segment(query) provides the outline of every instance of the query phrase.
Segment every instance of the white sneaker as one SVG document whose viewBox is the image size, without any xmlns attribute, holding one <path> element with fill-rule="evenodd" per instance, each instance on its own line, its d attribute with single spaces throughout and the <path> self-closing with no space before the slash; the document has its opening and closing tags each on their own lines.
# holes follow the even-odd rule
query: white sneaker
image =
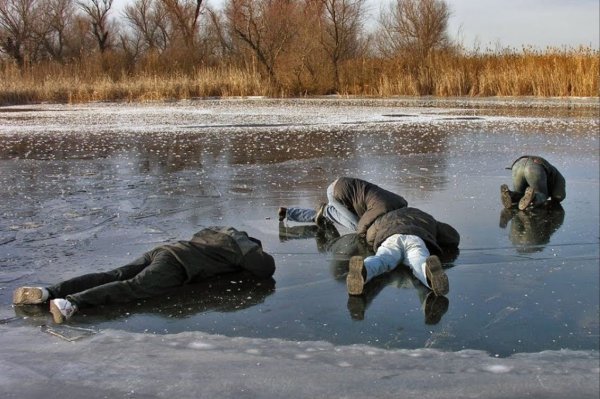
<svg viewBox="0 0 600 399">
<path fill-rule="evenodd" d="M 67 320 L 77 311 L 77 307 L 69 301 L 65 299 L 59 298 L 50 301 L 50 312 L 52 313 L 54 321 L 57 323 L 62 323 Z"/>
<path fill-rule="evenodd" d="M 45 302 L 49 299 L 49 294 L 48 290 L 42 287 L 19 287 L 14 291 L 13 296 L 13 304 L 17 305 L 34 304 L 40 304 Z"/>
</svg>

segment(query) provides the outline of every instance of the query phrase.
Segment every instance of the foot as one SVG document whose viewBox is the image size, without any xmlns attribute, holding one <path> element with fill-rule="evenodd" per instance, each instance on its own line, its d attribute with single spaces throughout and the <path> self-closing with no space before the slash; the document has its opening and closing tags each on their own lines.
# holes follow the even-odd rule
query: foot
<svg viewBox="0 0 600 399">
<path fill-rule="evenodd" d="M 430 287 L 435 295 L 441 296 L 447 294 L 449 290 L 449 282 L 446 274 L 443 269 L 440 261 L 438 257 L 434 255 L 427 257 L 425 267 L 426 277 Z"/>
<path fill-rule="evenodd" d="M 508 185 L 504 184 L 500 186 L 501 196 L 501 201 L 504 207 L 504 208 L 508 209 L 512 208 L 513 202 L 512 204 L 512 199 L 510 193 L 510 191 Z"/>
<path fill-rule="evenodd" d="M 50 311 L 53 316 L 54 322 L 60 324 L 71 318 L 71 317 L 77 310 L 77 306 L 65 299 L 60 298 L 50 301 Z"/>
<path fill-rule="evenodd" d="M 524 195 L 519 202 L 518 206 L 519 210 L 526 210 L 533 202 L 535 195 L 535 190 L 531 187 L 527 187 L 526 191 L 525 191 Z"/>
<path fill-rule="evenodd" d="M 440 296 L 436 295 L 431 291 L 427 296 L 425 300 L 424 312 L 425 314 L 425 323 L 429 325 L 433 325 L 439 323 L 443 315 L 447 312 L 449 305 L 448 299 L 444 296 Z"/>
<path fill-rule="evenodd" d="M 318 206 L 316 215 L 314 221 L 317 225 L 321 227 L 325 227 L 327 223 L 327 220 L 324 213 L 325 213 L 326 203 L 322 203 Z"/>
<path fill-rule="evenodd" d="M 287 212 L 287 208 L 283 207 L 280 207 L 278 210 L 278 219 L 280 222 L 284 220 L 286 218 Z"/>
<path fill-rule="evenodd" d="M 348 293 L 351 295 L 360 295 L 363 293 L 364 285 L 366 281 L 366 270 L 364 266 L 363 257 L 359 256 L 354 256 L 350 259 L 349 266 L 349 270 L 346 281 Z"/>
<path fill-rule="evenodd" d="M 17 305 L 32 304 L 39 304 L 43 303 L 47 301 L 49 297 L 49 293 L 46 288 L 38 287 L 19 287 L 14 291 L 13 296 L 13 304 Z"/>
</svg>

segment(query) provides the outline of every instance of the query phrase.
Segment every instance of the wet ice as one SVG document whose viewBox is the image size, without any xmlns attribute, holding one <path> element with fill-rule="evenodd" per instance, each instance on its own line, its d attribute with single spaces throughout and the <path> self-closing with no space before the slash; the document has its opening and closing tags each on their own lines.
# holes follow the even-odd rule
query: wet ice
<svg viewBox="0 0 600 399">
<path fill-rule="evenodd" d="M 464 356 L 463 349 L 478 349 L 483 362 L 469 372 L 514 375 L 528 368 L 490 364 L 484 353 L 511 359 L 515 356 L 533 368 L 537 352 L 566 349 L 586 353 L 598 350 L 598 132 L 597 104 L 576 104 L 568 111 L 552 101 L 518 108 L 497 102 L 455 102 L 442 109 L 436 104 L 395 101 L 204 101 L 157 105 L 105 104 L 27 107 L 23 112 L 0 113 L 0 180 L 3 208 L 0 220 L 1 317 L 12 318 L 17 310 L 9 306 L 12 289 L 24 283 L 47 284 L 89 271 L 109 269 L 122 264 L 154 246 L 190 235 L 204 225 L 234 224 L 260 237 L 268 251 L 273 252 L 278 266 L 274 284 L 254 290 L 231 279 L 209 288 L 210 296 L 199 295 L 200 288 L 160 302 L 152 301 L 85 312 L 73 324 L 98 329 L 110 344 L 131 339 L 144 343 L 147 335 L 162 335 L 165 342 L 178 343 L 180 333 L 207 334 L 208 340 L 194 336 L 187 345 L 200 350 L 221 350 L 209 337 L 226 336 L 241 346 L 234 351 L 251 356 L 277 357 L 270 348 L 285 340 L 295 343 L 330 342 L 290 353 L 285 359 L 307 360 L 331 345 L 346 354 L 346 345 L 370 345 L 354 357 L 330 359 L 328 364 L 344 369 L 355 369 L 366 352 L 384 354 L 386 350 L 405 349 L 410 359 L 423 358 L 422 368 L 433 355 L 421 348 L 434 348 Z M 302 236 L 287 222 L 282 230 L 275 219 L 277 207 L 284 205 L 314 206 L 324 195 L 326 184 L 339 175 L 357 175 L 403 195 L 413 204 L 456 226 L 462 235 L 461 253 L 450 265 L 450 307 L 436 326 L 425 325 L 422 304 L 408 274 L 400 270 L 382 282 L 381 290 L 362 305 L 363 320 L 352 319 L 356 304 L 349 304 L 344 283 L 344 258 L 327 251 L 315 233 Z M 511 181 L 506 167 L 521 153 L 537 153 L 550 159 L 568 176 L 564 220 L 541 242 L 527 242 L 528 235 L 512 228 L 537 227 L 514 217 L 502 228 L 498 186 Z M 49 322 L 46 312 L 22 316 L 6 324 L 7 331 L 32 328 Z M 261 340 L 258 348 L 247 347 L 238 337 Z M 7 332 L 2 339 L 12 344 L 20 341 Z"/>
</svg>

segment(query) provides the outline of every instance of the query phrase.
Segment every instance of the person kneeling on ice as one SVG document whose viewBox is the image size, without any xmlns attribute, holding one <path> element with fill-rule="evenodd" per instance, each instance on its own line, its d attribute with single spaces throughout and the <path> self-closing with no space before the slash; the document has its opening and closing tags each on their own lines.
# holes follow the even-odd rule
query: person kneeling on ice
<svg viewBox="0 0 600 399">
<path fill-rule="evenodd" d="M 501 200 L 503 205 L 506 209 L 510 209 L 516 206 L 520 210 L 525 210 L 531 207 L 536 207 L 560 204 L 566 197 L 566 184 L 565 179 L 559 170 L 542 157 L 536 156 L 525 155 L 514 161 L 511 167 L 506 169 L 512 169 L 513 192 L 506 184 L 501 185 Z"/>
<path fill-rule="evenodd" d="M 127 265 L 107 272 L 91 273 L 70 279 L 49 287 L 21 287 L 14 290 L 13 305 L 40 304 L 50 301 L 50 310 L 56 323 L 61 323 L 70 318 L 78 309 L 112 303 L 124 303 L 163 295 L 180 286 L 225 273 L 247 271 L 261 278 L 269 278 L 274 274 L 275 264 L 272 256 L 263 251 L 261 242 L 244 232 L 231 227 L 214 226 L 202 230 L 194 234 L 190 241 L 182 241 L 157 247 Z"/>
<path fill-rule="evenodd" d="M 374 248 L 375 255 L 366 257 L 357 256 L 350 258 L 349 269 L 346 281 L 348 293 L 352 295 L 359 295 L 363 293 L 364 285 L 377 276 L 394 269 L 402 263 L 410 267 L 416 278 L 438 296 L 446 295 L 449 290 L 449 282 L 438 255 L 444 254 L 444 249 L 456 251 L 460 241 L 460 235 L 452 226 L 435 220 L 434 217 L 416 208 L 407 207 L 391 211 L 380 217 L 367 229 L 366 241 Z"/>
</svg>

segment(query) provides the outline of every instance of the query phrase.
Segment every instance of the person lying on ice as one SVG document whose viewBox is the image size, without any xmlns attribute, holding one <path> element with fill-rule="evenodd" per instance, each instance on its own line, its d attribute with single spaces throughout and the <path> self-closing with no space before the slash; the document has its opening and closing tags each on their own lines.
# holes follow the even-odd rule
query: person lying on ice
<svg viewBox="0 0 600 399">
<path fill-rule="evenodd" d="M 260 241 L 232 227 L 214 226 L 199 231 L 188 241 L 182 241 L 157 247 L 145 253 L 139 258 L 124 266 L 105 272 L 87 274 L 63 281 L 48 287 L 20 287 L 15 290 L 13 296 L 13 305 L 40 304 L 50 301 L 50 310 L 56 323 L 61 323 L 68 319 L 80 308 L 115 303 L 124 303 L 163 295 L 177 287 L 214 276 L 230 272 L 247 271 L 261 278 L 269 278 L 274 274 L 275 266 L 273 257 L 264 251 Z"/>
<path fill-rule="evenodd" d="M 327 189 L 327 196 L 328 202 L 320 205 L 317 209 L 293 207 L 286 208 L 282 207 L 278 210 L 279 221 L 287 220 L 298 222 L 313 222 L 319 225 L 326 223 L 337 223 L 360 235 L 365 235 L 368 228 L 378 217 L 392 210 L 407 207 L 407 202 L 403 197 L 364 180 L 348 177 L 340 177 L 330 184 Z"/>
<path fill-rule="evenodd" d="M 361 295 L 365 285 L 376 276 L 391 271 L 400 264 L 408 265 L 415 277 L 438 296 L 446 295 L 449 291 L 449 282 L 438 255 L 442 255 L 445 251 L 452 252 L 457 251 L 460 240 L 460 235 L 453 227 L 445 223 L 437 221 L 433 216 L 416 208 L 406 207 L 388 212 L 375 220 L 367 231 L 366 238 L 368 244 L 372 245 L 375 255 L 366 257 L 356 256 L 351 258 L 349 264 L 349 270 L 346 281 L 348 293 L 352 295 Z"/>
</svg>

